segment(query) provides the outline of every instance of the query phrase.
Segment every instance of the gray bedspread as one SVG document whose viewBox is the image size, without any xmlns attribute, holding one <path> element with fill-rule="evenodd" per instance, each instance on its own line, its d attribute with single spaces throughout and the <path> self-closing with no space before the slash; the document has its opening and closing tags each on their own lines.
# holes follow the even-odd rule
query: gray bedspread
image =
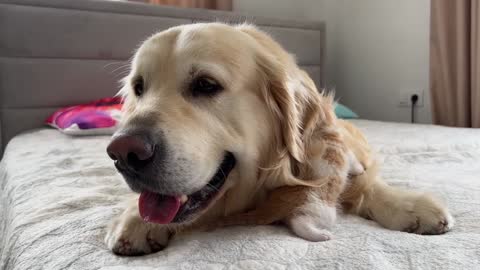
<svg viewBox="0 0 480 270">
<path fill-rule="evenodd" d="M 179 237 L 173 240 L 168 248 L 161 252 L 141 257 L 118 257 L 107 250 L 103 242 L 106 223 L 122 209 L 122 200 L 129 192 L 104 151 L 109 137 L 67 137 L 54 130 L 46 129 L 24 133 L 11 141 L 0 164 L 0 268 L 9 269 L 244 269 L 480 269 L 480 130 L 459 129 L 419 125 L 399 124 L 357 120 L 356 124 L 365 132 L 383 164 L 381 174 L 390 184 L 434 192 L 446 200 L 457 223 L 452 232 L 437 236 L 423 236 L 387 230 L 370 221 L 352 216 L 341 216 L 333 231 L 335 238 L 329 242 L 313 243 L 295 237 L 284 228 L 267 226 L 251 227 L 237 227 Z"/>
</svg>

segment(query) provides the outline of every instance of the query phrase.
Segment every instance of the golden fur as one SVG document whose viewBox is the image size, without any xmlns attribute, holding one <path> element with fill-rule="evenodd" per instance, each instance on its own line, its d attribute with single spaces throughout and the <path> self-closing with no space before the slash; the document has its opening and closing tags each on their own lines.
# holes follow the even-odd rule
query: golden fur
<svg viewBox="0 0 480 270">
<path fill-rule="evenodd" d="M 151 37 L 138 49 L 132 64 L 132 70 L 121 91 L 126 97 L 123 126 L 142 125 L 166 130 L 167 141 L 172 136 L 175 149 L 186 154 L 191 161 L 195 175 L 211 175 L 224 149 L 233 152 L 238 161 L 216 201 L 192 223 L 172 226 L 149 224 L 140 219 L 135 197 L 123 214 L 113 221 L 107 232 L 106 241 L 109 248 L 118 254 L 129 255 L 151 253 L 167 245 L 170 233 L 207 227 L 217 221 L 225 225 L 236 224 L 222 217 L 238 214 L 248 223 L 268 224 L 286 217 L 285 223 L 299 236 L 312 241 L 329 240 L 328 228 L 335 218 L 335 205 L 338 201 L 347 212 L 375 220 L 385 228 L 421 233 L 437 234 L 447 232 L 453 225 L 453 219 L 444 205 L 432 196 L 391 187 L 383 182 L 378 173 L 378 166 L 366 140 L 360 131 L 347 121 L 335 119 L 332 106 L 332 96 L 321 94 L 307 74 L 298 67 L 293 57 L 269 36 L 250 25 L 231 26 L 217 23 L 174 27 Z M 224 93 L 214 100 L 193 100 L 182 92 L 180 83 L 193 72 L 187 63 L 192 63 L 224 85 Z M 327 161 L 336 166 L 344 166 L 349 162 L 339 148 L 324 148 L 329 145 L 343 145 L 345 153 L 350 151 L 366 170 L 363 174 L 352 177 L 347 185 L 341 183 L 342 179 L 327 172 L 320 161 Z M 142 101 L 132 95 L 131 82 L 139 72 L 146 77 L 149 87 Z M 193 179 L 186 184 L 194 187 L 205 185 L 206 177 Z"/>
</svg>

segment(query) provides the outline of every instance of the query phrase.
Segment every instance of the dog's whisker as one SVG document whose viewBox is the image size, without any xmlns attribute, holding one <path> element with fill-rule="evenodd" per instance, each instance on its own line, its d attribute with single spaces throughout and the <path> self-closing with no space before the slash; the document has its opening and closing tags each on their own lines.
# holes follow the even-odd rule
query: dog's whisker
<svg viewBox="0 0 480 270">
<path fill-rule="evenodd" d="M 103 66 L 103 69 L 107 70 L 111 68 L 113 68 L 113 71 L 118 70 L 116 69 L 122 68 L 128 66 L 128 63 L 122 62 L 113 62 L 109 63 Z"/>
<path fill-rule="evenodd" d="M 220 168 L 220 172 L 222 173 L 224 179 L 226 179 L 227 176 L 226 175 L 222 168 Z"/>
<path fill-rule="evenodd" d="M 113 74 L 113 76 L 118 77 L 122 77 L 122 78 L 128 75 L 129 74 L 129 70 L 124 70 L 126 71 L 121 71 L 115 74 Z"/>
<path fill-rule="evenodd" d="M 106 64 L 103 68 L 109 72 L 110 74 L 117 75 L 124 73 L 128 73 L 129 71 L 129 67 L 130 67 L 129 63 L 121 62 L 114 62 L 112 63 Z M 115 69 L 110 70 L 109 71 L 110 67 L 114 66 L 114 65 L 118 65 L 120 66 L 113 68 Z"/>
<path fill-rule="evenodd" d="M 130 67 L 128 66 L 120 66 L 122 67 L 117 67 L 117 68 L 111 71 L 111 74 L 117 75 L 123 73 L 127 73 L 131 70 L 127 69 Z"/>
<path fill-rule="evenodd" d="M 123 62 L 111 62 L 106 64 L 102 67 L 105 69 L 113 65 L 119 64 L 123 64 Z"/>
<path fill-rule="evenodd" d="M 209 183 L 207 183 L 207 187 L 208 186 L 212 188 L 217 191 L 220 191 L 218 188 Z"/>
</svg>

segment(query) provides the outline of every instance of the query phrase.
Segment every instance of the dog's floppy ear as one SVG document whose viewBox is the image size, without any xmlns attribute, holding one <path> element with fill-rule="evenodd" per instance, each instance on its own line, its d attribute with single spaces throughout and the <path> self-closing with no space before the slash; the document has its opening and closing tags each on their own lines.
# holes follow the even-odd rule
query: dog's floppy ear
<svg viewBox="0 0 480 270">
<path fill-rule="evenodd" d="M 300 72 L 292 56 L 287 53 L 272 39 L 267 35 L 257 30 L 253 26 L 243 25 L 238 28 L 253 37 L 258 45 L 256 49 L 256 60 L 258 69 L 262 82 L 262 94 L 269 109 L 272 113 L 276 121 L 280 123 L 281 144 L 285 146 L 291 157 L 300 162 L 304 162 L 304 143 L 302 139 L 302 129 L 303 111 L 301 102 L 297 97 L 299 94 L 299 88 L 303 87 L 299 77 Z"/>
<path fill-rule="evenodd" d="M 262 72 L 265 77 L 262 92 L 264 98 L 269 109 L 273 114 L 276 120 L 279 121 L 282 140 L 291 156 L 299 162 L 304 162 L 304 145 L 302 139 L 302 119 L 300 107 L 296 99 L 296 87 L 299 87 L 298 83 L 295 83 L 284 68 L 281 63 L 267 55 L 262 55 L 258 57 L 258 64 Z"/>
<path fill-rule="evenodd" d="M 318 125 L 329 125 L 333 122 L 335 117 L 333 111 L 333 93 L 327 94 L 319 93 L 312 79 L 302 70 L 298 67 L 294 58 L 289 54 L 276 42 L 271 37 L 252 26 L 248 25 L 241 25 L 237 28 L 247 34 L 255 40 L 256 45 L 255 55 L 259 73 L 263 80 L 262 93 L 268 107 L 277 121 L 280 123 L 280 132 L 281 138 L 278 138 L 291 156 L 300 163 L 306 162 L 306 151 L 309 145 L 312 134 Z"/>
</svg>

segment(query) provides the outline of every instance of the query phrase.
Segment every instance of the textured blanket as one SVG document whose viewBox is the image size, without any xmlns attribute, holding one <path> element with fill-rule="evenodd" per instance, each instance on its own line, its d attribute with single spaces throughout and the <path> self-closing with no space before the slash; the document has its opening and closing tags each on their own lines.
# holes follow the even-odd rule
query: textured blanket
<svg viewBox="0 0 480 270">
<path fill-rule="evenodd" d="M 480 130 L 459 129 L 420 125 L 399 124 L 357 120 L 356 124 L 364 131 L 383 164 L 381 174 L 389 184 L 433 192 L 446 200 L 456 221 L 453 231 L 440 236 L 423 236 L 387 230 L 369 221 L 357 217 L 341 215 L 333 231 L 335 238 L 328 242 L 313 243 L 297 238 L 282 227 L 264 226 L 227 228 L 210 232 L 195 233 L 175 238 L 165 250 L 158 253 L 140 257 L 118 257 L 107 250 L 103 241 L 106 223 L 122 210 L 122 199 L 129 191 L 105 153 L 108 137 L 69 137 L 54 130 L 41 130 L 25 133 L 13 139 L 8 146 L 0 166 L 0 268 L 7 269 L 257 269 L 480 269 Z"/>
</svg>

